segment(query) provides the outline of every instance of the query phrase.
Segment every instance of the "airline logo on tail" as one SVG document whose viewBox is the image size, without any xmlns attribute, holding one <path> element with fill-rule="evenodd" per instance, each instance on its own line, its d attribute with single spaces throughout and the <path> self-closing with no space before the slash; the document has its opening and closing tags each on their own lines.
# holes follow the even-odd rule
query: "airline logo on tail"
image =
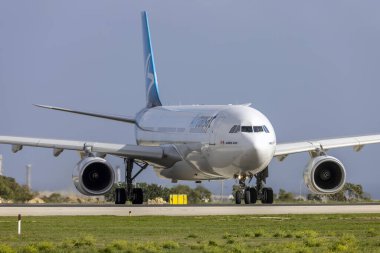
<svg viewBox="0 0 380 253">
<path fill-rule="evenodd" d="M 151 62 L 151 54 L 148 54 L 145 65 L 145 74 L 147 87 L 146 88 L 146 97 L 147 101 L 151 100 L 148 98 L 153 96 L 153 94 L 151 94 L 153 86 L 155 85 L 155 79 L 154 74 L 152 70 L 150 67 L 152 63 Z"/>
</svg>

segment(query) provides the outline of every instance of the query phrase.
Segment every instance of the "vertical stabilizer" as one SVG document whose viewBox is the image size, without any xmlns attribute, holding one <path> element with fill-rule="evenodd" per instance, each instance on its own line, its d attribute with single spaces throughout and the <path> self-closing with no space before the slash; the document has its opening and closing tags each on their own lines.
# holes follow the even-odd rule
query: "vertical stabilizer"
<svg viewBox="0 0 380 253">
<path fill-rule="evenodd" d="M 162 105 L 159 96 L 158 86 L 157 79 L 154 62 L 153 51 L 151 43 L 149 27 L 147 12 L 146 14 L 145 10 L 142 14 L 143 43 L 144 47 L 144 55 L 146 90 L 146 94 L 147 106 L 148 108 L 153 107 L 160 106 Z"/>
</svg>

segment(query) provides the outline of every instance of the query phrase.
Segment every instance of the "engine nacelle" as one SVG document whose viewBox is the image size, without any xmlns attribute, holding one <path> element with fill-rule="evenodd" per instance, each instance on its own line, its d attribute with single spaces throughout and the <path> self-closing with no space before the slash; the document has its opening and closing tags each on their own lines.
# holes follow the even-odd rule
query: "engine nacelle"
<svg viewBox="0 0 380 253">
<path fill-rule="evenodd" d="M 85 195 L 91 196 L 98 195 L 102 195 L 108 192 L 112 187 L 114 183 L 115 179 L 115 175 L 114 171 L 112 167 L 105 159 L 98 157 L 87 157 L 79 161 L 74 169 L 72 177 L 74 184 L 77 190 L 81 193 Z"/>
<path fill-rule="evenodd" d="M 345 183 L 346 178 L 346 174 L 345 169 L 343 165 L 337 158 L 330 156 L 323 155 L 325 156 L 319 156 L 311 159 L 306 168 L 304 172 L 304 180 L 306 185 L 313 193 L 320 194 L 333 194 L 341 190 Z"/>
</svg>

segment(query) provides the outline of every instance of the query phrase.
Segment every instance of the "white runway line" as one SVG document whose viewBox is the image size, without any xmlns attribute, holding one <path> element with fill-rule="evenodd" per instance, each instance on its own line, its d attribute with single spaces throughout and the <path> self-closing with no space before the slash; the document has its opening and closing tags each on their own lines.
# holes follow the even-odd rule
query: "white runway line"
<svg viewBox="0 0 380 253">
<path fill-rule="evenodd" d="M 61 207 L 52 207 L 32 206 L 24 207 L 0 206 L 0 216 L 16 216 L 20 213 L 24 216 L 96 216 L 100 215 L 123 216 L 128 216 L 131 210 L 131 216 L 196 216 L 219 215 L 262 215 L 285 214 L 328 214 L 361 213 L 380 213 L 380 205 L 343 205 L 299 206 L 301 205 L 293 206 L 232 206 L 177 206 L 179 207 L 157 206 L 153 207 L 145 206 L 102 207 L 102 206 L 81 207 L 75 206 Z"/>
</svg>

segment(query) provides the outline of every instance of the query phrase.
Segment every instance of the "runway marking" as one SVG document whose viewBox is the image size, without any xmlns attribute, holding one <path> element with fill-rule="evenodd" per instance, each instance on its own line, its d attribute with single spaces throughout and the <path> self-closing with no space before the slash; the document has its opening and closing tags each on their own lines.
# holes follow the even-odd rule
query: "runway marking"
<svg viewBox="0 0 380 253">
<path fill-rule="evenodd" d="M 50 205 L 45 206 L 43 205 L 34 206 L 30 205 L 26 206 L 21 205 L 17 206 L 7 205 L 0 205 L 0 216 L 16 216 L 20 213 L 24 216 L 97 216 L 101 215 L 120 216 L 195 216 L 222 215 L 266 215 L 301 214 L 337 214 L 360 213 L 380 213 L 380 204 L 371 204 L 369 205 L 272 205 L 238 206 L 234 205 L 198 206 L 117 206 L 114 205 L 100 206 L 93 205 L 89 206 L 74 206 L 60 205 L 56 206 Z"/>
</svg>

